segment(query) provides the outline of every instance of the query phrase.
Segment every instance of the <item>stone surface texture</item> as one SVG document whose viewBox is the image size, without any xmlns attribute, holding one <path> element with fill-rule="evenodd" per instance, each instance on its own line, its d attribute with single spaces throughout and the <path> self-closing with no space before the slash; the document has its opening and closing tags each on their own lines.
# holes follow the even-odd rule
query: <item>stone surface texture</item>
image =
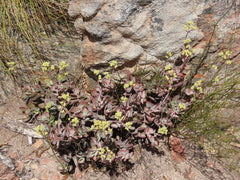
<svg viewBox="0 0 240 180">
<path fill-rule="evenodd" d="M 138 62 L 141 64 L 148 64 L 159 60 L 163 60 L 167 51 L 171 51 L 177 54 L 183 45 L 183 40 L 187 37 L 183 27 L 188 21 L 194 21 L 199 30 L 194 31 L 189 34 L 189 38 L 193 39 L 193 44 L 198 51 L 196 52 L 201 53 L 208 40 L 214 25 L 222 15 L 226 12 L 233 2 L 234 4 L 229 12 L 222 19 L 218 25 L 214 37 L 213 49 L 218 50 L 224 49 L 230 47 L 236 55 L 239 51 L 239 45 L 235 42 L 239 42 L 239 31 L 240 25 L 239 13 L 240 1 L 223 0 L 221 1 L 209 0 L 143 0 L 103 0 L 99 1 L 93 0 L 72 0 L 69 4 L 69 15 L 76 18 L 75 23 L 76 30 L 83 36 L 82 49 L 82 62 L 86 65 L 90 66 L 97 65 L 102 65 L 111 60 L 116 59 L 122 64 L 130 62 Z M 222 47 L 223 42 L 227 47 Z"/>
</svg>

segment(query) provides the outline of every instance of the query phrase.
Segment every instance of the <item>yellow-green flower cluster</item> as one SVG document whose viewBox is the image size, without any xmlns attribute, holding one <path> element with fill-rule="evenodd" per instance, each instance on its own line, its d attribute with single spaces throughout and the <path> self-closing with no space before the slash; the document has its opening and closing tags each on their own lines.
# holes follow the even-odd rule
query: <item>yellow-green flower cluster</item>
<svg viewBox="0 0 240 180">
<path fill-rule="evenodd" d="M 169 75 L 175 78 L 177 77 L 176 72 L 175 74 L 174 70 L 171 70 L 167 71 Z"/>
<path fill-rule="evenodd" d="M 42 135 L 46 135 L 49 133 L 45 130 L 45 126 L 41 125 L 38 125 L 38 126 L 34 128 L 37 134 Z"/>
<path fill-rule="evenodd" d="M 230 60 L 228 60 L 224 63 L 228 64 L 228 65 L 232 63 L 232 61 Z"/>
<path fill-rule="evenodd" d="M 195 25 L 194 27 L 194 22 L 193 21 L 189 21 L 188 20 L 187 25 L 184 25 L 184 29 L 185 31 L 196 30 L 197 29 Z"/>
<path fill-rule="evenodd" d="M 52 106 L 53 103 L 52 102 L 48 102 L 45 106 L 46 112 L 49 112 L 49 110 Z"/>
<path fill-rule="evenodd" d="M 212 65 L 212 68 L 216 70 L 218 69 L 217 65 Z"/>
<path fill-rule="evenodd" d="M 112 130 L 110 127 L 110 122 L 108 121 L 94 120 L 94 124 L 91 126 L 91 130 L 104 130 L 105 134 L 109 134 Z"/>
<path fill-rule="evenodd" d="M 42 70 L 43 72 L 47 71 L 50 66 L 50 62 L 43 62 L 42 65 Z"/>
<path fill-rule="evenodd" d="M 94 74 L 97 75 L 99 75 L 100 71 L 98 70 L 94 70 Z"/>
<path fill-rule="evenodd" d="M 213 81 L 215 82 L 219 82 L 219 78 L 220 77 L 216 76 Z"/>
<path fill-rule="evenodd" d="M 110 76 L 109 72 L 105 72 L 102 74 L 104 74 L 106 79 L 109 79 L 110 77 Z"/>
<path fill-rule="evenodd" d="M 112 66 L 115 70 L 118 66 L 118 62 L 115 60 L 114 60 L 109 63 L 111 68 Z"/>
<path fill-rule="evenodd" d="M 182 51 L 182 55 L 187 56 L 185 57 L 190 57 L 195 51 L 195 49 L 189 50 L 191 49 L 187 49 L 190 48 L 190 45 L 187 45 L 185 50 Z"/>
<path fill-rule="evenodd" d="M 187 44 L 193 41 L 189 38 L 188 38 L 184 40 L 184 44 Z"/>
<path fill-rule="evenodd" d="M 8 70 L 11 71 L 13 71 L 15 68 L 15 64 L 16 66 L 15 62 L 7 62 L 8 67 L 9 66 Z"/>
<path fill-rule="evenodd" d="M 184 44 L 186 49 L 182 51 L 182 55 L 186 56 L 187 57 L 191 56 L 194 52 L 195 54 L 195 49 L 190 49 L 191 47 L 189 43 L 193 41 L 189 38 L 188 38 L 184 40 Z"/>
<path fill-rule="evenodd" d="M 62 70 L 66 68 L 67 66 L 68 68 L 68 65 L 65 61 L 61 61 L 59 64 L 59 70 Z"/>
<path fill-rule="evenodd" d="M 170 79 L 170 77 L 172 77 L 176 78 L 177 76 L 173 69 L 172 70 L 172 66 L 173 65 L 169 64 L 165 66 L 164 70 L 167 71 L 168 75 L 165 75 L 165 79 L 167 80 L 171 80 Z M 170 85 L 172 82 L 170 81 Z"/>
<path fill-rule="evenodd" d="M 115 118 L 120 121 L 121 121 L 123 117 L 122 116 L 122 112 L 118 110 L 115 114 Z"/>
<path fill-rule="evenodd" d="M 94 74 L 98 76 L 98 80 L 101 80 L 102 79 L 102 75 L 100 75 L 100 71 L 99 70 L 95 70 L 94 73 Z"/>
<path fill-rule="evenodd" d="M 161 134 L 167 135 L 168 134 L 168 130 L 165 126 L 163 127 L 158 129 L 158 133 Z"/>
<path fill-rule="evenodd" d="M 231 64 L 232 63 L 232 61 L 228 59 L 231 56 L 232 52 L 228 50 L 225 53 L 223 52 L 218 53 L 219 56 L 222 57 L 223 59 L 227 61 L 225 62 L 226 64 Z M 228 60 L 227 59 L 228 59 Z"/>
<path fill-rule="evenodd" d="M 64 108 L 67 104 L 67 103 L 63 101 L 60 101 L 60 103 Z M 60 105 L 58 109 L 61 109 L 62 107 Z"/>
<path fill-rule="evenodd" d="M 134 85 L 133 81 L 128 82 L 130 83 L 126 83 L 123 85 L 124 89 L 126 89 Z"/>
<path fill-rule="evenodd" d="M 42 71 L 44 72 L 50 69 L 50 70 L 54 70 L 55 68 L 55 66 L 50 64 L 50 63 L 48 60 L 47 62 L 43 62 L 42 65 Z"/>
<path fill-rule="evenodd" d="M 68 102 L 72 99 L 71 98 L 69 94 L 70 93 L 65 93 L 67 94 L 62 94 L 61 97 Z"/>
<path fill-rule="evenodd" d="M 99 148 L 98 151 L 100 157 L 103 161 L 106 160 L 110 161 L 113 160 L 113 159 L 115 156 L 114 152 L 113 152 L 107 147 L 103 148 Z"/>
<path fill-rule="evenodd" d="M 131 122 L 126 122 L 125 125 L 125 129 L 128 130 L 131 128 L 133 123 Z"/>
<path fill-rule="evenodd" d="M 173 53 L 168 51 L 166 54 L 168 54 L 164 57 L 168 58 L 172 57 L 173 54 L 171 54 Z"/>
<path fill-rule="evenodd" d="M 230 57 L 232 53 L 231 51 L 227 50 L 225 53 L 223 52 L 218 53 L 218 55 L 224 59 L 226 59 Z"/>
<path fill-rule="evenodd" d="M 165 71 L 170 70 L 172 69 L 172 65 L 171 64 L 167 64 L 169 65 L 166 65 L 164 69 Z"/>
<path fill-rule="evenodd" d="M 121 102 L 125 103 L 128 99 L 127 97 L 123 96 L 121 98 Z"/>
<path fill-rule="evenodd" d="M 192 90 L 196 89 L 197 90 L 201 93 L 203 93 L 203 90 L 201 86 L 200 86 L 202 82 L 202 80 L 198 80 L 198 82 L 197 80 L 191 88 Z"/>
<path fill-rule="evenodd" d="M 184 103 L 179 103 L 179 105 L 178 105 L 180 109 L 186 109 L 186 104 Z"/>
<path fill-rule="evenodd" d="M 75 117 L 70 121 L 72 122 L 72 126 L 76 127 L 78 125 L 79 121 L 77 117 Z"/>
</svg>

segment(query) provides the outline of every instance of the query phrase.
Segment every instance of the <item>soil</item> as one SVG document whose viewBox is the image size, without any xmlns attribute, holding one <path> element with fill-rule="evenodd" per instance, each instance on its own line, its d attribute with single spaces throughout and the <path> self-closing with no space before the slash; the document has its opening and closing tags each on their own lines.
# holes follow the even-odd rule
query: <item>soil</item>
<svg viewBox="0 0 240 180">
<path fill-rule="evenodd" d="M 28 136 L 9 130 L 4 127 L 4 123 L 12 123 L 17 124 L 26 117 L 22 113 L 19 107 L 24 106 L 24 103 L 19 98 L 15 98 L 8 101 L 7 103 L 0 105 L 0 180 L 22 179 L 23 180 L 68 180 L 72 179 L 95 180 L 120 180 L 124 179 L 149 180 L 183 180 L 187 179 L 194 180 L 236 180 L 240 179 L 240 176 L 231 171 L 225 167 L 222 162 L 212 157 L 202 148 L 195 143 L 180 137 L 171 136 L 168 141 L 166 138 L 159 146 L 159 153 L 155 153 L 151 151 L 138 147 L 133 158 L 134 165 L 129 169 L 118 175 L 109 176 L 109 172 L 101 171 L 96 171 L 92 166 L 82 172 L 75 170 L 75 173 L 70 175 L 64 175 L 59 172 L 59 164 L 48 144 L 41 139 L 33 139 L 33 144 L 29 144 Z"/>
</svg>

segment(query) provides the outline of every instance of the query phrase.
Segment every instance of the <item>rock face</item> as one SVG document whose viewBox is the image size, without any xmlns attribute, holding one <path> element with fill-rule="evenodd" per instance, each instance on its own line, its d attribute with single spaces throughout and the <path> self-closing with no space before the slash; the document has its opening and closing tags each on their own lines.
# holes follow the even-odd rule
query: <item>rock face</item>
<svg viewBox="0 0 240 180">
<path fill-rule="evenodd" d="M 231 37 L 234 34 L 238 35 L 234 37 L 234 42 L 239 42 L 239 8 L 240 4 L 239 1 L 234 1 L 224 0 L 220 1 L 210 0 L 172 0 L 168 1 L 164 0 L 71 0 L 69 7 L 69 15 L 76 18 L 75 23 L 76 30 L 83 36 L 82 53 L 82 59 L 83 63 L 90 66 L 95 65 L 102 65 L 111 60 L 116 59 L 122 64 L 130 62 L 151 63 L 159 60 L 163 60 L 167 51 L 178 53 L 183 44 L 183 40 L 187 37 L 183 27 L 188 21 L 193 21 L 197 25 L 198 30 L 191 32 L 189 36 L 193 41 L 193 45 L 201 52 L 203 46 L 207 43 L 215 22 L 231 7 L 230 11 L 222 19 L 218 25 L 216 33 L 215 42 L 214 46 L 218 49 L 220 44 Z M 235 54 L 239 49 L 239 45 L 233 43 L 232 49 Z"/>
</svg>

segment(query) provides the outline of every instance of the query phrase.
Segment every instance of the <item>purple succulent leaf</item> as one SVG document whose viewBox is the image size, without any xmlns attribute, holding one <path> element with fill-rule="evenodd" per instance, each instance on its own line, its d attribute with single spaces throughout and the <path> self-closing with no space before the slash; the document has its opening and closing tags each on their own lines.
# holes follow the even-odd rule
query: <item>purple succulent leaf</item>
<svg viewBox="0 0 240 180">
<path fill-rule="evenodd" d="M 146 136 L 146 134 L 145 133 L 141 133 L 139 132 L 136 136 L 141 138 L 145 138 Z"/>
<path fill-rule="evenodd" d="M 111 124 L 111 127 L 115 129 L 119 128 L 120 127 L 122 126 L 118 123 L 113 123 L 115 124 Z"/>
<path fill-rule="evenodd" d="M 149 108 L 153 107 L 154 105 L 154 104 L 148 101 L 146 101 L 146 107 Z"/>
<path fill-rule="evenodd" d="M 133 109 L 130 109 L 126 112 L 125 116 L 129 118 L 133 117 Z"/>
<path fill-rule="evenodd" d="M 119 150 L 117 154 L 116 158 L 120 158 L 121 160 L 126 161 L 130 159 L 132 155 L 132 153 L 129 153 L 129 150 L 122 149 L 124 150 Z"/>
<path fill-rule="evenodd" d="M 154 118 L 150 115 L 151 116 L 147 115 L 146 116 L 146 117 L 149 122 L 153 122 Z"/>
<path fill-rule="evenodd" d="M 146 127 L 144 131 L 147 135 L 151 134 L 154 134 L 155 132 L 155 130 L 149 127 L 147 127 L 147 129 Z"/>
</svg>

